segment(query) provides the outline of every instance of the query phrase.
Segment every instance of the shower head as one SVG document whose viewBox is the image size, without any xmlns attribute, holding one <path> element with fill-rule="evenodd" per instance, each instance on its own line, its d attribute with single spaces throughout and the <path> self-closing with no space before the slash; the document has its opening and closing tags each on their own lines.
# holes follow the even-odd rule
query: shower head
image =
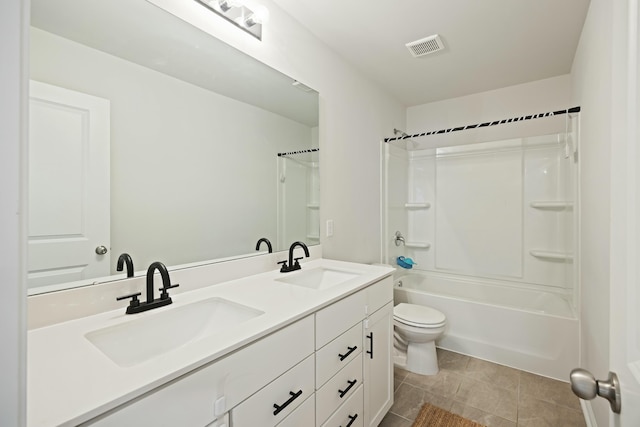
<svg viewBox="0 0 640 427">
<path fill-rule="evenodd" d="M 394 131 L 394 135 L 399 135 L 403 137 L 407 137 L 410 136 L 406 133 L 398 129 L 394 128 L 393 131 Z"/>
<path fill-rule="evenodd" d="M 419 145 L 415 141 L 410 138 L 410 135 L 399 129 L 395 128 L 393 129 L 394 135 L 399 135 L 398 140 L 399 143 L 400 141 L 405 143 L 405 147 L 403 147 L 407 150 L 414 150 L 418 149 Z"/>
</svg>

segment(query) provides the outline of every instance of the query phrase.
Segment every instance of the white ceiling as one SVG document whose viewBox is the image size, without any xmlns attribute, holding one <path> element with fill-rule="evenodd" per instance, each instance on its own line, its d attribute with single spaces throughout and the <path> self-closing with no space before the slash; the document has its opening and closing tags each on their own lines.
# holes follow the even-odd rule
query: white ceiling
<svg viewBox="0 0 640 427">
<path fill-rule="evenodd" d="M 273 0 L 281 7 L 340 55 L 405 105 L 410 106 L 477 93 L 569 73 L 589 4 L 589 0 L 355 0 Z M 438 33 L 445 44 L 445 50 L 415 59 L 404 44 Z"/>
</svg>

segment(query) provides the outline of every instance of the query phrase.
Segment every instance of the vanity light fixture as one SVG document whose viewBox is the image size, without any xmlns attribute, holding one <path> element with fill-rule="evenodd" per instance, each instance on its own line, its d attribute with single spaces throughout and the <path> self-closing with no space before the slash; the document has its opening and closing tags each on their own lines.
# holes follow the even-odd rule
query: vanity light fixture
<svg viewBox="0 0 640 427">
<path fill-rule="evenodd" d="M 268 11 L 265 6 L 256 5 L 251 8 L 247 7 L 242 0 L 194 0 L 197 2 L 238 27 L 260 40 L 262 39 L 262 27 L 268 17 Z"/>
</svg>

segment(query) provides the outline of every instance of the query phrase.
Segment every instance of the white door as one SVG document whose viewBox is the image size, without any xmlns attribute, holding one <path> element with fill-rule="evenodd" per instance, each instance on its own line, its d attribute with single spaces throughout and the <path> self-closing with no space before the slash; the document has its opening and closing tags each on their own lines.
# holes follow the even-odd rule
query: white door
<svg viewBox="0 0 640 427">
<path fill-rule="evenodd" d="M 638 47 L 639 43 L 638 30 L 639 25 L 638 0 L 619 0 L 619 27 L 625 28 L 626 48 L 626 66 L 620 69 L 614 87 L 614 118 L 613 125 L 611 177 L 611 250 L 610 313 L 610 371 L 617 373 L 621 388 L 621 414 L 611 413 L 610 427 L 640 427 L 640 145 L 640 121 L 638 117 L 640 110 L 640 84 Z"/>
<path fill-rule="evenodd" d="M 28 284 L 30 288 L 105 276 L 110 274 L 110 156 L 110 104 L 108 100 L 38 82 L 30 81 L 29 121 Z"/>
</svg>

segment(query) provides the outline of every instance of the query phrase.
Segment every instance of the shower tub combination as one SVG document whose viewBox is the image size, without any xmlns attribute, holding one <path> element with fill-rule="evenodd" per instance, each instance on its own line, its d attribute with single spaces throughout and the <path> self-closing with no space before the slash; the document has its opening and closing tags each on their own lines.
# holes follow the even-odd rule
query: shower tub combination
<svg viewBox="0 0 640 427">
<path fill-rule="evenodd" d="M 491 361 L 541 375 L 566 381 L 569 372 L 575 367 L 578 360 L 578 320 L 569 302 L 559 294 L 531 289 L 503 285 L 499 283 L 473 277 L 463 278 L 415 270 L 411 273 L 397 272 L 394 285 L 394 304 L 409 303 L 432 307 L 444 313 L 447 318 L 447 328 L 436 345 L 441 348 Z"/>
</svg>

